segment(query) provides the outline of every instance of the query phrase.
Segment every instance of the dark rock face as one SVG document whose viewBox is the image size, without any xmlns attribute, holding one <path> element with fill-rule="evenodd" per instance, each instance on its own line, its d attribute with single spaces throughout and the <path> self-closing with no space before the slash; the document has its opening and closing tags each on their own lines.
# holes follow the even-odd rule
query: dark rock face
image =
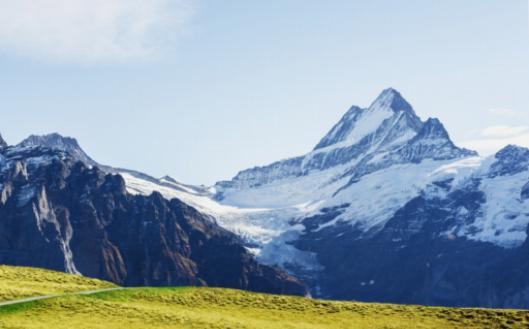
<svg viewBox="0 0 529 329">
<path fill-rule="evenodd" d="M 8 146 L 8 145 L 1 135 L 0 136 L 0 148 L 4 148 Z"/>
<path fill-rule="evenodd" d="M 258 264 L 241 244 L 236 236 L 224 230 L 194 209 L 176 199 L 169 201 L 156 192 L 147 197 L 127 194 L 122 176 L 106 174 L 96 167 L 89 168 L 61 151 L 30 147 L 20 148 L 7 148 L 0 153 L 0 263 L 7 264 L 41 267 L 104 279 L 126 286 L 136 286 L 203 285 L 236 288 L 264 292 L 306 295 L 306 288 L 300 281 L 278 269 Z"/>
</svg>

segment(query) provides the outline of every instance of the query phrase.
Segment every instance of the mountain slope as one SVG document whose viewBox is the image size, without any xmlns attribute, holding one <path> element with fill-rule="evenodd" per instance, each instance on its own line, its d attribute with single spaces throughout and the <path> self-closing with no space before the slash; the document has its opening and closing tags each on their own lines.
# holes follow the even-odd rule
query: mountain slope
<svg viewBox="0 0 529 329">
<path fill-rule="evenodd" d="M 35 266 L 100 278 L 123 285 L 204 285 L 239 288 L 267 292 L 305 294 L 305 288 L 300 281 L 275 268 L 259 265 L 240 243 L 236 236 L 220 227 L 191 207 L 176 199 L 166 200 L 157 192 L 148 196 L 132 195 L 127 193 L 124 181 L 120 175 L 107 174 L 97 167 L 88 167 L 67 152 L 39 146 L 21 145 L 0 150 L 0 251 L 0 264 Z"/>
<path fill-rule="evenodd" d="M 304 156 L 284 160 L 265 167 L 258 167 L 240 172 L 232 181 L 220 182 L 215 186 L 216 192 L 215 198 L 225 205 L 247 208 L 296 209 L 298 214 L 286 221 L 318 213 L 320 209 L 340 208 L 341 215 L 334 220 L 346 220 L 352 225 L 361 226 L 363 231 L 382 226 L 395 211 L 427 186 L 430 174 L 439 167 L 460 159 L 476 156 L 475 152 L 459 148 L 453 144 L 442 124 L 436 118 L 422 122 L 402 95 L 393 89 L 387 89 L 367 108 L 352 107 L 318 144 L 313 151 Z"/>
<path fill-rule="evenodd" d="M 529 172 L 510 173 L 505 176 L 491 178 L 491 168 L 495 168 L 502 159 L 501 152 L 492 163 L 474 162 L 475 168 L 463 175 L 459 170 L 468 170 L 471 161 L 464 161 L 442 168 L 431 183 L 417 196 L 406 203 L 396 211 L 381 229 L 368 236 L 361 236 L 361 232 L 352 230 L 343 224 L 316 229 L 309 229 L 325 220 L 324 214 L 304 219 L 308 231 L 295 243 L 298 248 L 316 253 L 324 269 L 319 282 L 323 295 L 346 299 L 352 296 L 361 300 L 438 305 L 466 306 L 529 307 L 527 295 L 529 283 L 524 274 L 529 270 L 527 260 L 527 232 L 529 221 L 529 204 L 519 197 L 524 183 L 529 179 Z"/>
<path fill-rule="evenodd" d="M 529 282 L 519 275 L 527 271 L 524 253 L 529 221 L 529 189 L 528 150 L 512 146 L 507 147 L 493 157 L 481 158 L 474 152 L 455 146 L 439 119 L 429 119 L 422 122 L 398 92 L 388 88 L 367 108 L 352 107 L 311 152 L 306 155 L 243 171 L 231 181 L 217 183 L 216 197 L 220 202 L 232 206 L 275 209 L 272 218 L 281 208 L 282 230 L 265 242 L 255 238 L 249 241 L 261 243 L 259 259 L 265 263 L 278 264 L 304 278 L 310 283 L 314 295 L 321 297 L 435 305 L 506 307 L 529 307 Z M 261 220 L 248 221 L 267 229 L 270 223 L 264 215 Z"/>
</svg>

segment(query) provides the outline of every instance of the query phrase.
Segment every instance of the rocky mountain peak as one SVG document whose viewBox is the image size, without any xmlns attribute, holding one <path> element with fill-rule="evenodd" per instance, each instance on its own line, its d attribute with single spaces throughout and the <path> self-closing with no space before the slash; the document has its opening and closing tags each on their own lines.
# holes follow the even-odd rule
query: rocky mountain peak
<svg viewBox="0 0 529 329">
<path fill-rule="evenodd" d="M 78 143 L 76 139 L 69 137 L 65 137 L 57 133 L 50 133 L 52 134 L 40 135 L 32 135 L 22 141 L 19 145 L 24 147 L 37 146 L 42 146 L 50 148 L 80 148 Z"/>
<path fill-rule="evenodd" d="M 87 165 L 97 165 L 97 163 L 86 154 L 79 144 L 75 138 L 67 137 L 61 135 L 57 133 L 53 133 L 45 135 L 31 135 L 16 146 L 23 147 L 35 147 L 39 146 L 51 149 L 63 151 L 70 154 L 72 156 L 78 161 L 80 161 Z"/>
<path fill-rule="evenodd" d="M 8 146 L 8 145 L 4 139 L 3 138 L 1 134 L 0 135 L 0 148 L 4 148 Z"/>
<path fill-rule="evenodd" d="M 496 159 L 502 159 L 521 160 L 525 160 L 529 159 L 529 149 L 524 147 L 520 147 L 520 146 L 510 144 L 505 147 L 496 153 L 495 156 Z"/>
<path fill-rule="evenodd" d="M 449 140 L 450 138 L 448 133 L 443 125 L 438 118 L 429 118 L 423 125 L 422 129 L 418 133 L 417 137 L 423 139 L 440 139 Z"/>
<path fill-rule="evenodd" d="M 529 169 L 529 148 L 520 147 L 515 145 L 509 145 L 498 151 L 495 155 L 495 162 L 490 166 L 489 176 L 492 177 L 509 175 L 513 175 Z"/>
<path fill-rule="evenodd" d="M 412 107 L 404 98 L 398 91 L 392 88 L 388 88 L 383 91 L 371 105 L 368 109 L 372 110 L 389 109 L 396 113 L 401 112 L 407 112 L 415 114 Z"/>
<path fill-rule="evenodd" d="M 219 198 L 223 198 L 222 190 L 245 186 L 258 186 L 291 177 L 305 176 L 315 171 L 320 171 L 347 165 L 344 176 L 352 175 L 353 180 L 363 175 L 384 169 L 396 164 L 413 163 L 421 163 L 424 159 L 443 160 L 456 159 L 478 155 L 476 152 L 457 147 L 451 140 L 445 128 L 438 119 L 428 119 L 425 123 L 418 117 L 409 103 L 394 89 L 390 88 L 383 91 L 369 108 L 351 107 L 340 120 L 324 137 L 311 152 L 305 155 L 276 162 L 267 166 L 254 168 L 242 171 L 230 182 L 220 182 L 218 192 Z"/>
<path fill-rule="evenodd" d="M 404 115 L 408 119 L 404 120 L 409 123 L 411 129 L 417 131 L 422 124 L 420 118 L 418 118 L 410 104 L 405 100 L 399 92 L 394 89 L 390 88 L 383 91 L 369 107 L 364 109 L 357 106 L 352 106 L 339 121 L 322 139 L 316 146 L 314 150 L 325 148 L 340 143 L 351 145 L 357 143 L 363 138 L 379 129 L 387 119 L 393 118 L 397 120 Z"/>
<path fill-rule="evenodd" d="M 402 161 L 414 163 L 419 163 L 425 159 L 446 160 L 462 158 L 466 157 L 477 156 L 477 152 L 457 147 L 451 140 L 448 133 L 440 121 L 435 118 L 429 118 L 422 126 L 418 133 L 402 148 L 396 153 L 397 157 Z"/>
</svg>

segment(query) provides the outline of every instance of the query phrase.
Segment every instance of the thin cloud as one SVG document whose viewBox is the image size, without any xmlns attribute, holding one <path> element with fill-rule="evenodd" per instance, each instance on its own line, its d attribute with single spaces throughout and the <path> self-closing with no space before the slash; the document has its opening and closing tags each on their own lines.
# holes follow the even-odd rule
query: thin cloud
<svg viewBox="0 0 529 329">
<path fill-rule="evenodd" d="M 489 138 L 504 138 L 515 137 L 529 131 L 529 126 L 492 126 L 486 128 L 481 131 L 481 136 Z"/>
<path fill-rule="evenodd" d="M 161 50 L 173 44 L 179 36 L 192 11 L 192 0 L 24 0 L 0 0 L 0 52 L 34 58 L 41 60 L 83 62 L 100 62 L 145 59 L 159 54 Z"/>
</svg>

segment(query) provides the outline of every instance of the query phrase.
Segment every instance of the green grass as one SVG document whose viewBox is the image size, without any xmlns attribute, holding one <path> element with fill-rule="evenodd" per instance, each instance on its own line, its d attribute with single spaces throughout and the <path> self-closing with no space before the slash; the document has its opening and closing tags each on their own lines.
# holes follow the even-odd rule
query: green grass
<svg viewBox="0 0 529 329">
<path fill-rule="evenodd" d="M 91 279 L 76 275 L 72 275 L 46 270 L 24 267 L 0 266 L 0 302 L 5 301 L 37 296 L 92 290 L 116 287 L 115 285 L 101 280 Z"/>
<path fill-rule="evenodd" d="M 199 288 L 184 287 L 182 288 L 138 288 L 106 292 L 88 296 L 72 295 L 20 305 L 0 307 L 0 328 L 13 329 L 18 328 L 97 329 L 120 328 L 130 329 L 203 328 L 219 329 L 236 328 L 299 328 L 308 329 L 331 328 L 386 328 L 529 328 L 529 311 L 441 308 L 348 302 L 326 301 L 295 297 L 260 294 L 227 289 Z"/>
</svg>

